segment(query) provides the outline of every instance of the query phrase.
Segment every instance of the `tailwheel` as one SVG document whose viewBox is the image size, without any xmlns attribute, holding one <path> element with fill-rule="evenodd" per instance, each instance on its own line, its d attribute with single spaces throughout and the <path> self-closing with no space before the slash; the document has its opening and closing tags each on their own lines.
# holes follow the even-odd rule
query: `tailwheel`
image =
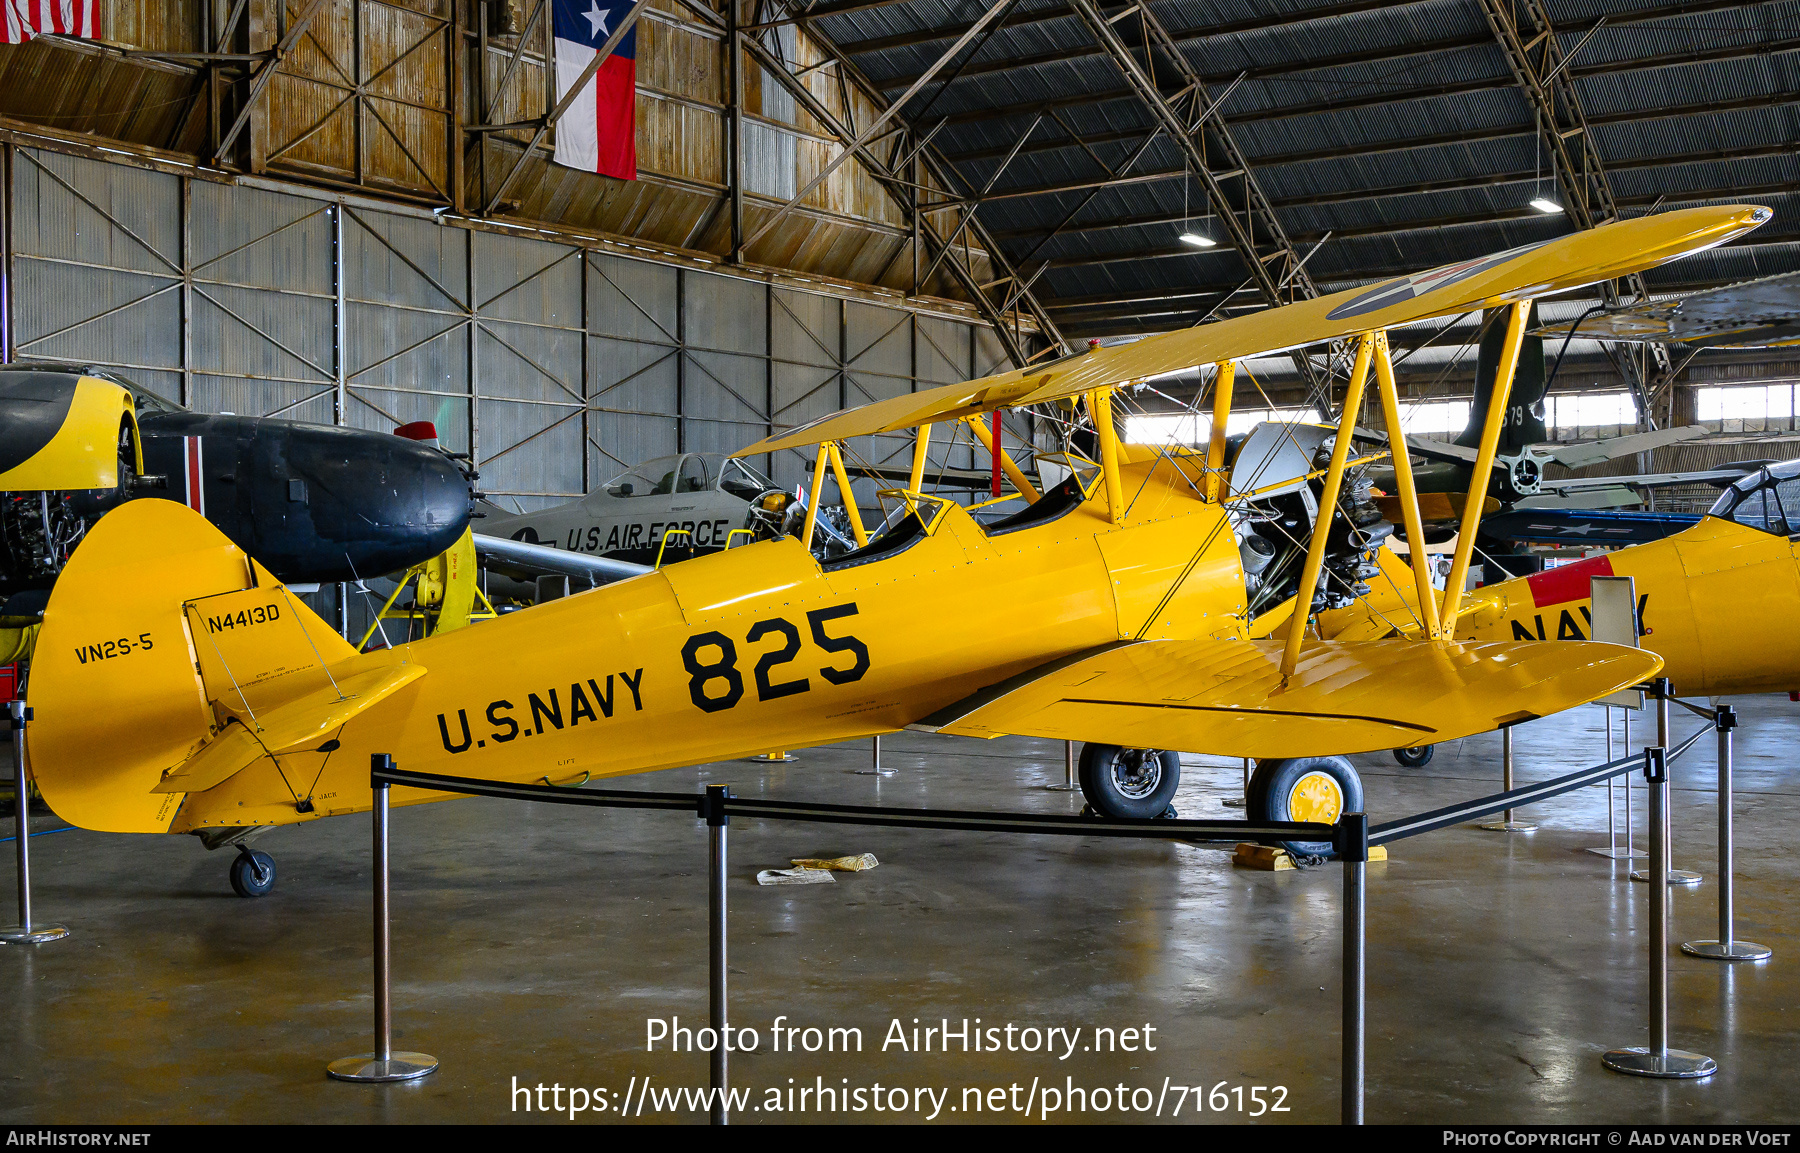
<svg viewBox="0 0 1800 1153">
<path fill-rule="evenodd" d="M 1118 745 L 1090 744 L 1083 745 L 1079 762 L 1079 779 L 1082 791 L 1090 809 L 1102 817 L 1116 819 L 1147 819 L 1174 816 L 1172 801 L 1179 784 L 1180 762 L 1178 753 L 1164 750 L 1122 748 Z"/>
<path fill-rule="evenodd" d="M 1246 816 L 1253 821 L 1297 821 L 1335 824 L 1344 813 L 1363 811 L 1363 792 L 1359 776 L 1347 758 L 1339 756 L 1261 760 L 1252 778 Z M 1296 856 L 1331 856 L 1333 847 L 1330 841 L 1286 842 L 1280 846 Z"/>
<path fill-rule="evenodd" d="M 1432 760 L 1435 746 L 1431 745 L 1423 745 L 1409 748 L 1393 750 L 1393 756 L 1397 763 L 1405 767 L 1416 768 L 1425 766 Z"/>
<path fill-rule="evenodd" d="M 276 868 L 272 857 L 263 852 L 240 846 L 240 853 L 231 863 L 229 875 L 232 888 L 241 897 L 252 898 L 264 896 L 273 889 L 276 878 Z"/>
</svg>

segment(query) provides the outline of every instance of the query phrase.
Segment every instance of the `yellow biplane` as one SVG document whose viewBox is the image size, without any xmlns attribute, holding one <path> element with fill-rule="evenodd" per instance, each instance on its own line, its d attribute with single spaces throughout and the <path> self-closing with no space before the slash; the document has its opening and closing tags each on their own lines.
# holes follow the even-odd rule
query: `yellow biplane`
<svg viewBox="0 0 1800 1153">
<path fill-rule="evenodd" d="M 1109 816 L 1157 817 L 1167 810 L 1178 750 L 1260 758 L 1253 818 L 1331 821 L 1361 806 L 1359 782 L 1342 754 L 1432 743 L 1567 709 L 1655 675 L 1661 660 L 1636 648 L 1530 640 L 1457 641 L 1469 548 L 1459 551 L 1450 592 L 1435 600 L 1424 567 L 1413 572 L 1427 625 L 1419 635 L 1342 643 L 1315 639 L 1305 611 L 1286 624 L 1250 615 L 1234 511 L 1260 494 L 1227 477 L 1225 435 L 1236 358 L 1350 337 L 1358 349 L 1329 463 L 1301 476 L 1326 512 L 1305 551 L 1298 602 L 1313 605 L 1364 392 L 1372 377 L 1390 434 L 1399 436 L 1398 403 L 1384 330 L 1477 307 L 1512 306 L 1502 403 L 1531 299 L 1654 266 L 1738 237 L 1769 218 L 1767 209 L 1739 206 L 1668 212 L 1260 313 L 851 409 L 744 448 L 739 455 L 818 445 L 811 510 L 844 438 L 917 429 L 911 483 L 889 495 L 907 511 L 851 553 L 820 563 L 802 538 L 768 540 L 655 571 L 493 621 L 360 655 L 264 570 L 191 511 L 169 501 L 137 500 L 101 521 L 76 551 L 51 596 L 30 681 L 29 757 L 44 798 L 68 821 L 97 830 L 199 834 L 211 847 L 243 843 L 256 831 L 370 808 L 369 755 L 391 753 L 404 768 L 499 780 L 573 782 L 917 729 L 978 738 L 1014 734 L 1085 741 L 1081 772 L 1090 803 Z M 1098 434 L 1097 460 L 1067 459 L 1068 480 L 1039 494 L 1009 458 L 1002 461 L 1029 506 L 983 526 L 961 506 L 919 491 L 931 427 L 1007 408 L 1082 397 Z M 1217 364 L 1214 438 L 1204 453 L 1172 453 L 1119 443 L 1112 420 L 1114 389 L 1154 374 Z M 240 892 L 265 892 L 274 872 L 247 848 L 232 869 Z M 1395 458 L 1407 526 L 1417 540 L 1417 496 L 1403 454 Z M 438 793 L 397 789 L 395 805 L 441 799 Z M 1479 450 L 1490 461 L 1501 429 L 1491 420 Z"/>
</svg>

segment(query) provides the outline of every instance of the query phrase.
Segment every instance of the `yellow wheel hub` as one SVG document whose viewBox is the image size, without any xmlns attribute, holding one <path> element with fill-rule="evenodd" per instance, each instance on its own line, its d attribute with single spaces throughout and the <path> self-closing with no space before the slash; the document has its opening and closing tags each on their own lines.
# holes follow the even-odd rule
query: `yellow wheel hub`
<svg viewBox="0 0 1800 1153">
<path fill-rule="evenodd" d="M 1335 824 L 1344 810 L 1344 794 L 1338 782 L 1327 773 L 1313 772 L 1304 775 L 1291 788 L 1288 799 L 1288 819 L 1299 822 L 1313 822 L 1325 824 Z"/>
</svg>

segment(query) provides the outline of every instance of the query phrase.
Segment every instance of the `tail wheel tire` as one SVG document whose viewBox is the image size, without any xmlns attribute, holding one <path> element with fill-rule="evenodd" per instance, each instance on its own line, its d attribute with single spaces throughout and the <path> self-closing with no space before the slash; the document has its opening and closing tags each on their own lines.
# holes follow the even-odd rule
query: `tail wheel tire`
<svg viewBox="0 0 1800 1153">
<path fill-rule="evenodd" d="M 247 850 L 234 859 L 230 867 L 230 882 L 235 892 L 241 897 L 252 898 L 264 896 L 273 889 L 276 878 L 276 868 L 272 857 L 261 851 Z"/>
<path fill-rule="evenodd" d="M 1274 821 L 1298 821 L 1334 824 L 1346 813 L 1363 811 L 1364 799 L 1360 778 L 1347 758 L 1339 756 L 1266 759 L 1260 762 L 1252 778 L 1247 812 L 1251 820 Z M 1328 856 L 1333 852 L 1331 841 L 1285 842 L 1280 846 L 1297 856 Z"/>
<path fill-rule="evenodd" d="M 1403 766 L 1411 768 L 1418 768 L 1427 765 L 1432 759 L 1434 752 L 1434 745 L 1423 745 L 1410 748 L 1393 750 L 1393 756 L 1397 763 Z"/>
<path fill-rule="evenodd" d="M 1083 794 L 1092 810 L 1103 817 L 1117 819 L 1150 819 L 1164 817 L 1172 812 L 1171 803 L 1179 785 L 1180 771 L 1179 755 L 1172 751 L 1123 748 L 1115 745 L 1085 744 L 1080 754 L 1079 779 Z"/>
</svg>

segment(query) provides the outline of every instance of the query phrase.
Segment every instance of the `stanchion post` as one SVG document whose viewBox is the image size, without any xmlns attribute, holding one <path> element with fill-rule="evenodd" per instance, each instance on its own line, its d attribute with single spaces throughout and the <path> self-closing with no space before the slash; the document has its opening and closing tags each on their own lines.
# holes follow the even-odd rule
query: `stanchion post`
<svg viewBox="0 0 1800 1153">
<path fill-rule="evenodd" d="M 1075 791 L 1079 788 L 1076 779 L 1076 762 L 1075 741 L 1065 741 L 1064 759 L 1065 765 L 1065 777 L 1064 782 L 1057 784 L 1051 784 L 1044 786 L 1048 791 Z"/>
<path fill-rule="evenodd" d="M 1615 793 L 1616 777 L 1610 775 L 1607 779 L 1608 801 L 1608 831 L 1609 837 L 1608 856 L 1616 856 L 1616 808 Z M 1615 759 L 1612 720 L 1612 705 L 1604 705 L 1605 723 L 1605 760 L 1608 764 Z"/>
<path fill-rule="evenodd" d="M 1625 780 L 1625 799 L 1624 810 L 1627 846 L 1626 858 L 1628 861 L 1639 855 L 1635 850 L 1634 839 L 1634 817 L 1632 807 L 1632 779 L 1628 775 Z M 1628 756 L 1632 747 L 1631 738 L 1631 708 L 1621 708 L 1621 728 L 1622 746 Z"/>
<path fill-rule="evenodd" d="M 1600 848 L 1588 848 L 1587 852 L 1614 860 L 1631 858 L 1636 855 L 1631 842 L 1631 821 L 1632 817 L 1630 776 L 1627 774 L 1625 789 L 1625 820 L 1627 827 L 1627 845 L 1622 852 L 1617 843 L 1617 809 L 1616 776 L 1607 777 L 1608 829 L 1608 845 Z M 1606 717 L 1605 732 L 1605 761 L 1610 764 L 1617 756 L 1613 727 L 1613 705 L 1604 705 Z M 1625 748 L 1629 751 L 1629 711 L 1621 706 L 1625 727 Z"/>
<path fill-rule="evenodd" d="M 1759 961 L 1772 957 L 1772 950 L 1765 945 L 1736 940 L 1734 922 L 1734 846 L 1733 733 L 1738 723 L 1734 708 L 1722 705 L 1715 708 L 1714 723 L 1717 734 L 1718 880 L 1718 936 L 1717 940 L 1685 942 L 1680 946 L 1684 953 L 1702 958 L 1730 961 Z"/>
<path fill-rule="evenodd" d="M 898 770 L 883 767 L 881 761 L 881 734 L 875 734 L 872 739 L 872 757 L 870 769 L 856 771 L 858 775 L 868 775 L 885 776 L 894 775 Z"/>
<path fill-rule="evenodd" d="M 1514 750 L 1513 727 L 1509 725 L 1502 729 L 1503 792 L 1511 792 L 1514 786 Z M 1539 827 L 1533 822 L 1515 820 L 1513 809 L 1505 809 L 1499 821 L 1481 825 L 1483 829 L 1494 831 L 1519 832 L 1533 832 Z"/>
<path fill-rule="evenodd" d="M 67 937 L 69 929 L 61 924 L 34 925 L 31 902 L 28 800 L 28 783 L 24 754 L 25 727 L 32 717 L 32 711 L 23 701 L 15 700 L 7 704 L 11 728 L 14 775 L 18 918 L 17 924 L 0 928 L 0 941 L 11 943 L 42 943 Z"/>
<path fill-rule="evenodd" d="M 1649 901 L 1650 907 L 1648 1016 L 1649 1046 L 1610 1050 L 1603 1055 L 1603 1064 L 1614 1071 L 1638 1076 L 1675 1079 L 1696 1079 L 1710 1076 L 1718 1069 L 1714 1060 L 1701 1054 L 1668 1048 L 1668 913 L 1670 901 L 1668 890 L 1668 827 L 1665 822 L 1669 790 L 1665 747 L 1646 748 L 1644 770 L 1649 804 Z"/>
<path fill-rule="evenodd" d="M 1341 1122 L 1346 1125 L 1361 1125 L 1364 1121 L 1365 1056 L 1366 866 L 1369 851 L 1367 815 L 1361 812 L 1344 814 L 1337 827 L 1335 850 L 1342 864 L 1344 900 L 1342 934 L 1342 1053 Z"/>
<path fill-rule="evenodd" d="M 1666 789 L 1661 812 L 1662 827 L 1660 833 L 1653 828 L 1647 833 L 1653 842 L 1660 839 L 1663 846 L 1666 884 L 1697 885 L 1703 880 L 1700 873 L 1674 868 L 1672 864 L 1672 817 L 1668 794 Z M 1658 677 L 1650 683 L 1650 690 L 1656 701 L 1657 745 L 1665 751 L 1673 746 L 1670 717 L 1670 700 L 1673 695 L 1670 679 Z M 1649 870 L 1638 870 L 1631 873 L 1631 880 L 1649 881 Z"/>
<path fill-rule="evenodd" d="M 390 973 L 389 843 L 389 782 L 372 779 L 373 802 L 372 815 L 374 924 L 373 993 L 376 1051 L 335 1060 L 326 1067 L 330 1078 L 358 1082 L 391 1082 L 421 1078 L 437 1069 L 437 1058 L 425 1053 L 393 1052 Z M 373 754 L 371 760 L 372 772 L 393 771 L 394 759 L 388 754 Z"/>
<path fill-rule="evenodd" d="M 729 818 L 725 805 L 732 795 L 728 785 L 708 785 L 702 803 L 702 814 L 708 826 L 709 842 L 709 880 L 710 1015 L 716 1043 L 711 1055 L 712 1125 L 728 1125 L 729 1119 L 725 1096 L 728 1080 L 728 1056 L 726 1041 L 728 1023 L 727 882 L 727 834 Z"/>
</svg>

